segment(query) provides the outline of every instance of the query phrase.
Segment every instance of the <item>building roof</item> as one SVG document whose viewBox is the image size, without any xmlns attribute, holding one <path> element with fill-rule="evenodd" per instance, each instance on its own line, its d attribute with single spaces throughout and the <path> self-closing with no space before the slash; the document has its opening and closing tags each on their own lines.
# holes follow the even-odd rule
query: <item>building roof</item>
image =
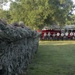
<svg viewBox="0 0 75 75">
<path fill-rule="evenodd" d="M 56 25 L 51 25 L 49 26 L 44 26 L 42 30 L 54 29 L 60 29 L 60 26 Z"/>
<path fill-rule="evenodd" d="M 67 25 L 62 28 L 66 29 L 75 29 L 75 25 Z"/>
</svg>

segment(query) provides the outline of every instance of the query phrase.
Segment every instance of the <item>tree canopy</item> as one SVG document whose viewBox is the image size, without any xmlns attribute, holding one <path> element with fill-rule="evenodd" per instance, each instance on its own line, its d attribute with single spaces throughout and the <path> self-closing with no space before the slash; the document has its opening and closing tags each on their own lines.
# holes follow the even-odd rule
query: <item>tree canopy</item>
<svg viewBox="0 0 75 75">
<path fill-rule="evenodd" d="M 71 22 L 74 23 L 73 21 L 69 21 L 69 17 L 70 18 L 72 19 L 70 20 L 75 19 L 75 17 L 71 17 L 74 15 L 72 15 L 72 11 L 74 7 L 72 0 L 16 0 L 14 1 L 10 0 L 11 2 L 10 9 L 9 8 L 8 12 L 4 12 L 6 13 L 6 17 L 5 18 L 9 19 L 10 24 L 11 23 L 15 21 L 17 22 L 20 21 L 24 21 L 24 23 L 28 26 L 32 28 L 40 28 L 45 25 L 53 25 L 53 24 L 57 25 L 61 25 L 70 24 Z M 9 0 L 5 0 L 5 1 L 9 1 Z"/>
</svg>

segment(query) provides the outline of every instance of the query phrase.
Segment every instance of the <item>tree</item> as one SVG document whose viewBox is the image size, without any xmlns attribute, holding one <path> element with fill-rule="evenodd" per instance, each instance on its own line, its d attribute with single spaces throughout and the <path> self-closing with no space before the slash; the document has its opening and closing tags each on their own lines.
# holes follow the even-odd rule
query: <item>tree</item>
<svg viewBox="0 0 75 75">
<path fill-rule="evenodd" d="M 73 2 L 70 0 L 56 0 L 54 1 L 50 2 L 52 1 L 48 2 L 53 4 L 53 7 L 50 7 L 54 9 L 53 14 L 50 15 L 50 18 L 52 18 L 52 20 L 55 24 L 60 25 L 66 24 L 65 23 L 66 19 L 69 14 L 69 13 L 71 10 L 73 6 Z"/>
<path fill-rule="evenodd" d="M 0 19 L 6 19 L 9 24 L 10 20 L 11 16 L 10 17 L 9 11 L 7 11 L 0 9 Z"/>
<path fill-rule="evenodd" d="M 11 17 L 10 19 L 10 23 L 14 22 L 15 21 L 24 21 L 24 23 L 32 28 L 39 28 L 45 25 L 51 25 L 55 24 L 58 25 L 62 25 L 66 24 L 66 22 L 70 13 L 72 12 L 73 4 L 72 0 L 15 0 L 15 2 L 14 2 L 11 0 L 9 1 L 11 1 L 11 5 L 10 8 L 9 13 Z"/>
</svg>

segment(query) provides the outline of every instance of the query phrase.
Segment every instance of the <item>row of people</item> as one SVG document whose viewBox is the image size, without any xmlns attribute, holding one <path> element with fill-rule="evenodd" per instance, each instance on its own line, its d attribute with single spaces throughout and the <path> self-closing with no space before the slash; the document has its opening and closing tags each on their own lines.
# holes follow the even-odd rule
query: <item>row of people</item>
<svg viewBox="0 0 75 75">
<path fill-rule="evenodd" d="M 45 39 L 63 39 L 61 40 L 66 39 L 75 39 L 75 32 L 69 32 L 71 33 L 67 32 L 63 33 L 64 32 L 59 33 L 59 32 L 51 34 L 50 32 L 46 33 L 47 32 L 44 33 L 42 38 Z"/>
</svg>

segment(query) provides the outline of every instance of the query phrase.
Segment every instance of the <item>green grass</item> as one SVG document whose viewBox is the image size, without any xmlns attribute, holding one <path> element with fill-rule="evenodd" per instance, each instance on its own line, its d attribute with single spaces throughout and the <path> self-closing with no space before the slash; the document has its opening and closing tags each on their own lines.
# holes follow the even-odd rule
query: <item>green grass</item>
<svg viewBox="0 0 75 75">
<path fill-rule="evenodd" d="M 29 66 L 28 70 L 28 74 L 26 75 L 75 75 L 75 41 L 40 41 L 39 48 L 38 52 L 33 59 L 31 64 Z"/>
</svg>

